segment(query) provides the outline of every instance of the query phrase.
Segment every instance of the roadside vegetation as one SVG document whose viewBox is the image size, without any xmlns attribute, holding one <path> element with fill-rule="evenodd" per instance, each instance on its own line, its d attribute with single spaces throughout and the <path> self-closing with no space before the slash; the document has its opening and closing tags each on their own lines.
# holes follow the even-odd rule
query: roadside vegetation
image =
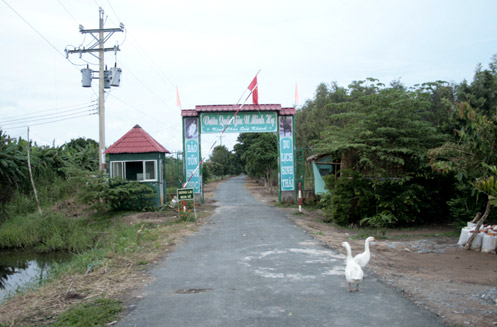
<svg viewBox="0 0 497 327">
<path fill-rule="evenodd" d="M 324 154 L 330 155 L 343 168 L 336 174 L 328 175 L 325 180 L 328 193 L 321 197 L 319 202 L 326 216 L 325 221 L 344 226 L 357 226 L 381 229 L 438 224 L 449 224 L 460 226 L 473 219 L 478 212 L 484 213 L 480 222 L 495 223 L 497 215 L 489 209 L 496 205 L 497 125 L 497 98 L 494 93 L 497 82 L 497 56 L 493 56 L 487 70 L 478 65 L 472 82 L 464 81 L 459 84 L 438 81 L 407 87 L 399 81 L 394 81 L 388 86 L 373 78 L 354 82 L 345 88 L 335 83 L 318 85 L 314 99 L 308 101 L 297 111 L 296 122 L 297 146 L 305 148 L 306 156 Z"/>
<path fill-rule="evenodd" d="M 64 252 L 70 256 L 70 260 L 53 266 L 44 280 L 20 287 L 11 298 L 0 306 L 0 326 L 90 326 L 99 326 L 111 322 L 122 309 L 119 300 L 127 288 L 134 287 L 133 279 L 175 244 L 176 239 L 196 226 L 192 208 L 181 214 L 167 205 L 160 208 L 152 207 L 150 200 L 154 195 L 153 189 L 141 183 L 110 179 L 98 171 L 98 147 L 95 141 L 81 138 L 67 143 L 60 147 L 29 145 L 33 183 L 30 181 L 27 158 L 28 142 L 22 139 L 12 139 L 1 131 L 0 136 L 0 245 L 0 251 L 15 251 L 45 253 L 52 252 Z M 165 172 L 175 180 L 178 170 L 177 161 L 173 159 L 166 163 Z M 33 297 L 44 298 L 34 308 L 22 304 Z M 13 272 L 8 269 L 0 273 L 7 276 Z M 35 200 L 35 188 L 38 199 L 40 211 Z M 171 193 L 176 191 L 172 183 Z M 204 213 L 197 211 L 200 218 Z"/>
</svg>

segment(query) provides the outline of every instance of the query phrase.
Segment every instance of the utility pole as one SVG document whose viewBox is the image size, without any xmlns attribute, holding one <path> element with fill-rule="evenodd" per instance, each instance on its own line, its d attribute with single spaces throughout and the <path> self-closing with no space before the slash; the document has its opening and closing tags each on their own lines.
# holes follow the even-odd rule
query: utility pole
<svg viewBox="0 0 497 327">
<path fill-rule="evenodd" d="M 104 22 L 103 20 L 104 12 L 102 8 L 99 8 L 99 168 L 101 171 L 105 170 L 105 157 L 104 153 L 105 149 L 105 109 L 104 74 L 104 43 L 103 36 Z"/>
<path fill-rule="evenodd" d="M 99 170 L 105 170 L 105 156 L 104 154 L 105 148 L 105 88 L 109 88 L 112 86 L 119 86 L 121 70 L 116 67 L 109 71 L 105 70 L 104 52 L 113 51 L 115 52 L 120 51 L 118 44 L 111 48 L 104 48 L 105 42 L 116 32 L 124 32 L 124 26 L 121 22 L 119 28 L 104 28 L 104 12 L 102 8 L 99 8 L 99 29 L 84 29 L 82 25 L 79 26 L 81 34 L 90 34 L 97 41 L 88 48 L 79 48 L 72 50 L 65 50 L 66 55 L 79 52 L 80 56 L 84 53 L 88 53 L 92 54 L 98 52 L 99 66 L 98 74 L 99 84 Z M 83 77 L 83 87 L 91 87 L 91 80 L 93 71 L 88 68 L 81 70 Z"/>
</svg>

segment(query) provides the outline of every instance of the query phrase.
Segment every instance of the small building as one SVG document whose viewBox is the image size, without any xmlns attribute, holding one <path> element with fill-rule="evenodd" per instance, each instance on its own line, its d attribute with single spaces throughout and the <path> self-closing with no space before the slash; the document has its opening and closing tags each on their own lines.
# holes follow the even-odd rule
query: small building
<svg viewBox="0 0 497 327">
<path fill-rule="evenodd" d="M 170 152 L 160 144 L 137 124 L 133 128 L 107 149 L 104 153 L 109 155 L 108 170 L 111 178 L 119 178 L 146 183 L 154 188 L 157 194 L 156 205 L 159 206 L 165 204 L 166 184 L 164 175 L 165 154 Z"/>
<path fill-rule="evenodd" d="M 341 164 L 341 163 L 333 158 L 331 154 L 320 154 L 318 155 L 314 155 L 306 159 L 310 161 L 312 164 L 314 179 L 314 194 L 323 194 L 329 192 L 326 188 L 324 179 L 322 177 L 333 174 L 337 179 Z"/>
</svg>

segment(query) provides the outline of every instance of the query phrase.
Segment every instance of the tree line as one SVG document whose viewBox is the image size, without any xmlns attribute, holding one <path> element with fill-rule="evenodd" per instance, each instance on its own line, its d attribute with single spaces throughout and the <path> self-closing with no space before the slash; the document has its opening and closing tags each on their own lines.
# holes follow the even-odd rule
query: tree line
<svg viewBox="0 0 497 327">
<path fill-rule="evenodd" d="M 343 167 L 336 179 L 335 174 L 324 177 L 329 192 L 320 199 L 328 221 L 343 225 L 352 224 L 367 224 L 378 227 L 448 222 L 461 223 L 472 219 L 476 212 L 490 208 L 487 203 L 496 205 L 495 168 L 497 164 L 497 56 L 493 56 L 488 68 L 478 65 L 472 82 L 464 81 L 459 84 L 438 81 L 407 87 L 397 80 L 386 85 L 374 78 L 353 82 L 346 88 L 335 83 L 321 84 L 317 87 L 314 99 L 308 101 L 296 113 L 296 146 L 305 148 L 308 154 L 328 154 Z M 489 213 L 490 219 L 495 220 L 495 216 Z"/>
</svg>

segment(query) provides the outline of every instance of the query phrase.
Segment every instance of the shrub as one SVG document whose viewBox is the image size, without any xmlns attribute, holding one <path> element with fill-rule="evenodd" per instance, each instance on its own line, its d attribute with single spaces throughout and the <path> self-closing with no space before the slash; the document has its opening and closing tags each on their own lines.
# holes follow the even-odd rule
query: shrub
<svg viewBox="0 0 497 327">
<path fill-rule="evenodd" d="M 92 206 L 92 208 L 100 212 L 126 210 L 142 210 L 154 206 L 155 190 L 150 186 L 140 182 L 124 180 L 119 178 L 112 179 L 108 179 L 106 175 L 102 173 L 87 173 L 78 177 L 83 188 L 80 196 L 82 201 Z"/>
<path fill-rule="evenodd" d="M 142 210 L 154 206 L 155 191 L 152 187 L 146 184 L 138 182 L 122 180 L 123 179 L 111 179 L 109 186 L 104 194 L 104 201 L 108 202 L 111 210 Z"/>
<path fill-rule="evenodd" d="M 371 182 L 357 172 L 348 170 L 344 170 L 331 191 L 331 206 L 324 209 L 327 222 L 331 221 L 339 225 L 358 224 L 361 218 L 369 215 L 374 212 L 374 206 L 375 202 Z"/>
</svg>

